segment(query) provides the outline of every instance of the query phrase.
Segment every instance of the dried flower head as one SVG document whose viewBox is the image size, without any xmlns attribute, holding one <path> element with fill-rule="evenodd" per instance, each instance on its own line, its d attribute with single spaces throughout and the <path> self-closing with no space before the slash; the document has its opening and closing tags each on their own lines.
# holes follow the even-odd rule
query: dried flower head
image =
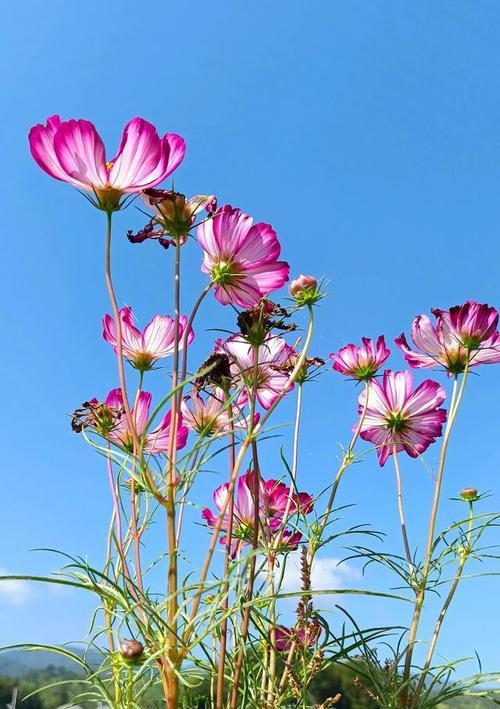
<svg viewBox="0 0 500 709">
<path fill-rule="evenodd" d="M 229 356 L 223 352 L 215 352 L 207 358 L 200 368 L 201 374 L 195 381 L 196 387 L 200 390 L 208 386 L 212 386 L 220 388 L 224 391 L 228 391 L 232 382 L 231 365 Z"/>
<path fill-rule="evenodd" d="M 89 401 L 82 404 L 81 408 L 77 409 L 72 415 L 71 424 L 72 429 L 77 433 L 81 433 L 87 427 L 94 429 L 100 435 L 107 437 L 119 423 L 124 415 L 124 410 L 123 406 L 115 408 L 103 402 L 99 402 L 95 397 Z"/>
</svg>

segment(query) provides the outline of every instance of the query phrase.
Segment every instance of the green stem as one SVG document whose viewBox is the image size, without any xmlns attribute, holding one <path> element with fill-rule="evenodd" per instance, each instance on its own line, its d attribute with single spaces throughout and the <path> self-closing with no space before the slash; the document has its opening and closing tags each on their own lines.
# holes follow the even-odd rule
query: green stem
<svg viewBox="0 0 500 709">
<path fill-rule="evenodd" d="M 170 661 L 167 669 L 168 691 L 167 703 L 168 709 L 177 709 L 179 688 L 177 675 L 173 668 L 178 667 L 177 627 L 178 605 L 177 591 L 178 579 L 175 494 L 176 471 L 178 418 L 179 400 L 176 394 L 172 398 L 172 404 L 166 484 L 166 502 L 165 507 L 167 519 L 167 530 L 169 561 L 168 572 L 168 590 L 170 599 L 168 605 L 167 614 L 168 624 L 170 629 L 168 635 L 168 653 Z M 174 284 L 174 313 L 175 319 L 172 382 L 172 391 L 176 391 L 178 383 L 179 355 L 180 288 L 180 241 L 177 237 L 175 249 Z"/>
<path fill-rule="evenodd" d="M 329 499 L 316 536 L 314 545 L 310 545 L 308 555 L 308 563 L 311 568 L 312 566 L 317 549 L 316 540 L 320 540 L 321 538 L 334 504 L 339 485 L 344 473 L 354 459 L 353 451 L 361 432 L 368 408 L 369 390 L 369 382 L 365 382 L 365 401 L 358 424 L 355 430 L 344 457 L 335 477 Z M 296 641 L 292 641 L 288 654 L 284 670 L 280 682 L 278 690 L 278 697 L 281 697 L 285 689 L 288 676 L 288 668 L 293 661 L 297 645 Z"/>
<path fill-rule="evenodd" d="M 416 691 L 412 707 L 414 707 L 418 697 L 424 686 L 426 676 L 430 668 L 436 645 L 446 614 L 452 602 L 462 576 L 464 568 L 471 551 L 471 540 L 473 524 L 473 502 L 469 500 L 469 511 L 468 528 L 464 547 L 460 551 L 460 557 L 456 575 L 444 602 L 436 623 L 425 663 Z"/>
<path fill-rule="evenodd" d="M 219 656 L 217 680 L 216 709 L 222 709 L 224 697 L 224 682 L 227 641 L 228 618 L 225 618 L 222 623 Z M 234 508 L 234 494 L 230 502 L 228 520 L 228 526 L 225 551 L 224 572 L 224 578 L 222 610 L 223 614 L 227 611 L 228 607 L 229 575 L 231 555 L 232 539 L 232 532 Z M 229 423 L 229 461 L 230 477 L 235 464 L 235 442 L 232 407 L 228 393 L 226 391 L 226 407 Z"/>
<path fill-rule="evenodd" d="M 229 483 L 226 500 L 220 511 L 212 533 L 212 538 L 201 571 L 197 589 L 194 595 L 190 616 L 183 634 L 183 645 L 179 656 L 184 657 L 187 652 L 187 644 L 191 636 L 194 623 L 201 601 L 203 590 L 224 518 L 226 514 L 242 462 L 253 438 L 256 438 L 274 411 L 285 395 L 289 387 L 296 379 L 304 364 L 312 337 L 314 325 L 314 314 L 311 306 L 308 306 L 309 314 L 309 324 L 304 346 L 296 364 L 282 390 L 270 408 L 253 429 L 252 434 L 248 433 L 241 445 Z"/>
<path fill-rule="evenodd" d="M 408 704 L 409 689 L 413 652 L 425 596 L 425 593 L 431 565 L 435 534 L 435 530 L 447 450 L 450 437 L 462 398 L 469 370 L 469 364 L 467 360 L 460 387 L 457 394 L 457 377 L 454 380 L 448 420 L 444 434 L 435 486 L 433 503 L 430 517 L 426 552 L 419 591 L 417 595 L 406 651 L 402 682 L 401 706 L 405 708 Z"/>
<path fill-rule="evenodd" d="M 290 475 L 291 481 L 290 488 L 285 510 L 283 516 L 283 522 L 278 532 L 273 540 L 271 555 L 278 549 L 281 543 L 290 512 L 292 503 L 296 492 L 296 481 L 298 464 L 299 437 L 303 391 L 303 382 L 298 383 L 298 389 L 296 403 L 295 422 L 294 426 L 292 464 Z M 301 511 L 297 509 L 297 515 Z"/>
<path fill-rule="evenodd" d="M 397 485 L 397 493 L 398 507 L 402 536 L 412 587 L 418 595 L 418 589 L 415 588 L 414 581 L 414 567 L 409 543 L 408 539 L 406 523 L 403 504 L 403 499 L 402 480 L 397 452 L 397 445 L 393 444 L 393 456 Z"/>
<path fill-rule="evenodd" d="M 117 342 L 117 358 L 120 386 L 127 423 L 131 435 L 133 440 L 135 451 L 139 450 L 139 442 L 134 421 L 131 413 L 127 395 L 125 374 L 124 370 L 123 353 L 122 328 L 116 296 L 114 289 L 111 273 L 111 250 L 112 228 L 112 213 L 107 211 L 106 247 L 105 250 L 105 277 L 109 296 L 115 321 L 116 336 Z"/>
<path fill-rule="evenodd" d="M 133 709 L 133 672 L 131 667 L 128 668 L 127 677 L 128 682 L 127 689 L 127 702 L 129 709 Z"/>
<path fill-rule="evenodd" d="M 252 544 L 252 556 L 250 560 L 246 595 L 248 603 L 252 598 L 255 579 L 255 573 L 260 521 L 260 471 L 256 438 L 252 437 L 255 424 L 256 395 L 258 384 L 258 362 L 259 346 L 253 346 L 253 381 L 249 404 L 249 418 L 248 437 L 251 437 L 251 442 L 253 462 L 253 486 L 252 493 L 254 509 Z M 244 609 L 240 639 L 240 644 L 234 670 L 230 702 L 230 708 L 235 709 L 238 701 L 238 691 L 244 656 L 245 646 L 249 630 L 251 607 L 249 603 Z"/>
</svg>

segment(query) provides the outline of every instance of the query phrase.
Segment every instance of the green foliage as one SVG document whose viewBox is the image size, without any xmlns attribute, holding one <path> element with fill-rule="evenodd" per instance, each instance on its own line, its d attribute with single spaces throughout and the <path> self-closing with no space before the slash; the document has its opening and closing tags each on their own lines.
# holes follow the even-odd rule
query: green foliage
<svg viewBox="0 0 500 709">
<path fill-rule="evenodd" d="M 0 676 L 0 705 L 1 709 L 11 700 L 13 688 L 19 687 L 18 709 L 56 709 L 62 705 L 69 703 L 85 688 L 78 680 L 80 675 L 63 667 L 51 664 L 45 667 L 23 672 L 21 677 Z M 340 693 L 342 699 L 335 705 L 339 709 L 378 709 L 378 705 L 369 697 L 367 692 L 357 687 L 355 683 L 356 674 L 354 670 L 339 663 L 331 663 L 311 683 L 308 700 L 310 706 L 320 703 Z M 209 705 L 209 682 L 208 677 L 191 691 L 183 690 L 181 704 L 184 709 L 206 709 Z M 493 702 L 485 698 L 469 696 L 454 699 L 438 707 L 438 709 L 487 709 L 494 706 Z M 144 698 L 144 705 L 151 709 L 161 709 L 165 706 L 160 686 L 150 688 Z M 76 679 L 75 682 L 52 687 L 27 699 L 23 699 L 41 687 L 54 682 Z"/>
<path fill-rule="evenodd" d="M 0 706 L 4 707 L 11 701 L 14 688 L 18 686 L 19 690 L 18 699 L 20 703 L 25 696 L 36 689 L 37 686 L 26 680 L 23 680 L 19 683 L 17 679 L 6 677 L 0 677 Z M 46 706 L 39 697 L 35 696 L 28 699 L 22 703 L 23 709 L 46 709 Z"/>
<path fill-rule="evenodd" d="M 341 693 L 341 700 L 335 705 L 339 709 L 376 709 L 377 705 L 372 701 L 366 693 L 356 687 L 354 683 L 355 677 L 355 673 L 348 668 L 338 663 L 333 663 L 327 667 L 312 681 L 310 689 L 310 697 L 313 703 L 319 704 L 329 698 Z"/>
</svg>

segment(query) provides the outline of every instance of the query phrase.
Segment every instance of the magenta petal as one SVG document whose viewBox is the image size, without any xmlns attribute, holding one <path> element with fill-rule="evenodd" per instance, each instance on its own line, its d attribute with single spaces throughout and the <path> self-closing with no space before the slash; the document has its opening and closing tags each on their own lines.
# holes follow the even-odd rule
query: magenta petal
<svg viewBox="0 0 500 709">
<path fill-rule="evenodd" d="M 68 181 L 85 190 L 102 189 L 106 187 L 107 181 L 105 150 L 103 143 L 93 124 L 88 121 L 80 119 L 61 123 L 54 137 L 54 148 L 55 154 L 62 168 L 68 176 Z"/>
<path fill-rule="evenodd" d="M 162 143 L 154 126 L 141 118 L 135 118 L 128 122 L 125 127 L 117 154 L 111 162 L 109 177 L 110 185 L 115 189 L 125 192 L 133 192 L 155 184 L 160 180 L 154 181 L 154 176 L 163 175 L 163 165 L 166 161 L 166 156 L 162 147 Z M 159 175 L 156 171 L 160 165 Z"/>
<path fill-rule="evenodd" d="M 54 137 L 61 123 L 59 115 L 55 115 L 48 118 L 46 126 L 39 124 L 30 129 L 29 138 L 30 151 L 34 159 L 41 169 L 54 178 L 62 181 L 73 182 L 68 175 L 62 168 L 56 155 L 54 148 Z"/>
<path fill-rule="evenodd" d="M 202 270 L 212 276 L 217 300 L 223 305 L 234 304 L 246 308 L 254 307 L 261 298 L 282 287 L 289 277 L 289 265 L 282 261 L 277 261 L 281 248 L 276 234 L 270 225 L 263 223 L 253 224 L 252 218 L 229 205 L 225 205 L 216 211 L 212 219 L 207 220 L 198 227 L 197 234 L 198 240 L 205 253 Z"/>
<path fill-rule="evenodd" d="M 132 413 L 137 434 L 140 436 L 145 432 L 147 426 L 152 398 L 151 392 L 141 391 L 137 399 L 137 402 L 133 409 Z"/>
<path fill-rule="evenodd" d="M 413 390 L 411 372 L 394 372 L 386 370 L 381 381 L 371 381 L 368 386 L 368 396 L 364 391 L 359 398 L 359 413 L 365 412 L 360 431 L 361 438 L 370 442 L 376 447 L 380 465 L 383 466 L 393 451 L 395 445 L 397 451 L 405 450 L 411 457 L 416 457 L 425 451 L 442 433 L 442 424 L 446 419 L 446 411 L 440 407 L 445 397 L 444 389 L 436 382 L 428 379 Z"/>
<path fill-rule="evenodd" d="M 116 157 L 113 159 L 109 177 L 110 183 L 112 187 L 124 192 L 136 192 L 147 188 L 151 188 L 163 181 L 181 162 L 185 153 L 185 142 L 181 137 L 175 134 L 168 134 L 161 140 L 153 124 L 141 118 L 134 118 L 126 125 Z"/>
<path fill-rule="evenodd" d="M 120 388 L 116 388 L 109 392 L 105 401 L 105 404 L 111 408 L 116 409 L 120 409 L 123 405 L 123 400 L 122 393 Z"/>
<path fill-rule="evenodd" d="M 178 167 L 185 157 L 186 147 L 184 139 L 180 136 L 173 133 L 168 133 L 162 140 L 163 144 L 168 146 L 168 157 L 164 175 L 163 176 L 160 181 L 164 179 L 174 171 Z"/>
</svg>

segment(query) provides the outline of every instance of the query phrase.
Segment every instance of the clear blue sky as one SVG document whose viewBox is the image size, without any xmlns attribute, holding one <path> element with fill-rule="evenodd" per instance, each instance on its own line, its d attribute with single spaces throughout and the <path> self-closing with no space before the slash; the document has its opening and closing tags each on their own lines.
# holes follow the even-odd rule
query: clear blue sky
<svg viewBox="0 0 500 709">
<path fill-rule="evenodd" d="M 4 105 L 0 163 L 3 233 L 1 292 L 2 313 L 3 429 L 0 531 L 0 567 L 11 572 L 46 572 L 57 566 L 55 560 L 27 550 L 40 546 L 61 548 L 101 562 L 110 502 L 101 461 L 70 431 L 68 414 L 91 395 L 101 396 L 116 385 L 115 364 L 100 334 L 100 319 L 108 307 L 102 276 L 103 218 L 72 189 L 45 176 L 32 161 L 26 144 L 29 127 L 54 113 L 93 120 L 113 152 L 126 120 L 140 114 L 155 123 L 161 132 L 179 132 L 187 140 L 187 157 L 176 175 L 176 187 L 188 194 L 211 192 L 276 227 L 293 273 L 308 272 L 331 279 L 332 296 L 321 305 L 314 353 L 324 356 L 345 343 L 384 332 L 389 341 L 406 328 L 415 314 L 473 299 L 500 306 L 500 4 L 495 0 L 388 0 L 240 2 L 167 2 L 147 4 L 123 0 L 78 2 L 28 0 L 3 6 L 0 48 Z M 450 497 L 467 484 L 494 491 L 487 507 L 499 508 L 499 367 L 484 367 L 471 383 L 449 459 L 444 495 Z M 306 396 L 301 475 L 306 489 L 316 493 L 331 477 L 338 453 L 337 441 L 346 443 L 355 418 L 355 391 L 330 372 Z M 0 593 L 0 642 L 76 640 L 84 634 L 91 604 L 79 594 L 40 588 Z M 131 304 L 142 321 L 171 306 L 169 287 L 170 257 L 154 244 L 132 247 L 123 236 L 128 228 L 141 226 L 142 216 L 133 209 L 116 217 L 116 270 L 120 300 Z M 498 579 L 464 584 L 448 622 L 440 651 L 450 658 L 476 648 L 488 669 L 500 668 L 498 637 Z M 393 468 L 379 469 L 374 455 L 349 473 L 340 500 L 357 504 L 346 515 L 346 523 L 369 521 L 375 528 L 397 534 Z M 432 483 L 419 463 L 403 462 L 411 540 L 422 539 Z M 231 325 L 231 316 L 209 304 L 202 313 L 196 354 L 201 360 L 212 337 L 202 328 Z M 407 622 L 407 614 L 373 603 L 360 612 L 365 623 Z M 187 257 L 192 271 L 185 292 L 186 306 L 204 284 L 194 243 Z M 197 490 L 197 503 L 207 504 L 211 487 L 222 479 L 211 476 Z M 268 452 L 265 475 L 279 474 L 277 453 Z M 385 579 L 374 571 L 365 583 L 380 588 Z M 450 502 L 441 520 L 451 520 L 455 509 Z M 402 367 L 402 356 L 393 354 L 392 368 Z M 437 448 L 433 447 L 426 458 L 435 465 Z M 328 556 L 343 556 L 337 547 Z"/>
</svg>

